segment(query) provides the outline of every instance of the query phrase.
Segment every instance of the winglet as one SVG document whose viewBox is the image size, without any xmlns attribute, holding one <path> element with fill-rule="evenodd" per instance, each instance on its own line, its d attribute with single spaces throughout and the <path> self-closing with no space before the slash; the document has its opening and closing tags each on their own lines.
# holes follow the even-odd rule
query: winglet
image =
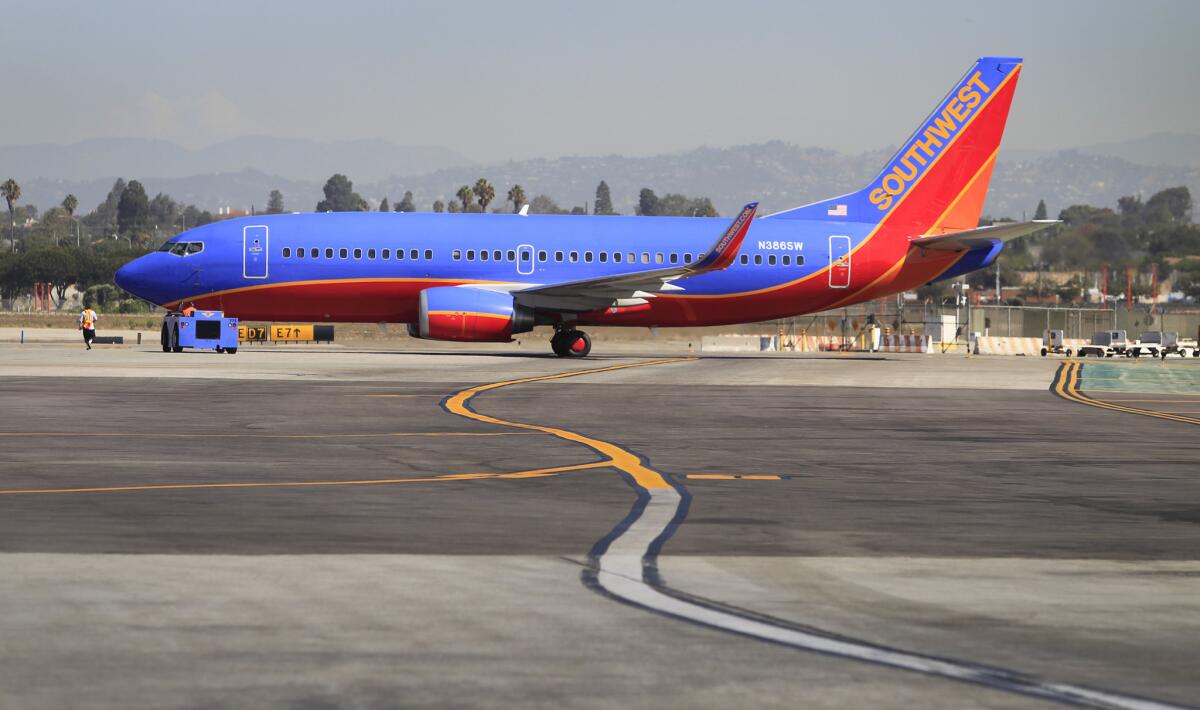
<svg viewBox="0 0 1200 710">
<path fill-rule="evenodd" d="M 687 270 L 693 273 L 726 269 L 732 264 L 748 231 L 758 205 L 756 201 L 744 206 L 741 212 L 730 224 L 708 253 L 696 262 L 688 266 Z"/>
</svg>

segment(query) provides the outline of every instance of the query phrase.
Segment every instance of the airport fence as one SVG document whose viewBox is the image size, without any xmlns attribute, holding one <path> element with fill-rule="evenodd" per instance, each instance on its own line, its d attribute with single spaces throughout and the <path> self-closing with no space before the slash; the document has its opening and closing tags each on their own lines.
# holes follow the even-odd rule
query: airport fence
<svg viewBox="0 0 1200 710">
<path fill-rule="evenodd" d="M 1131 338 L 1152 330 L 1176 331 L 1181 337 L 1200 338 L 1200 306 L 1175 304 L 1151 306 L 1139 304 L 1130 309 L 1124 308 L 985 305 L 957 306 L 950 304 L 898 304 L 888 299 L 835 310 L 763 323 L 760 328 L 764 334 L 841 339 L 847 346 L 853 345 L 870 324 L 878 324 L 886 335 L 933 335 L 936 342 L 966 343 L 972 331 L 984 336 L 1041 338 L 1044 330 L 1062 330 L 1067 338 L 1090 339 L 1094 333 L 1105 330 L 1125 330 Z"/>
</svg>

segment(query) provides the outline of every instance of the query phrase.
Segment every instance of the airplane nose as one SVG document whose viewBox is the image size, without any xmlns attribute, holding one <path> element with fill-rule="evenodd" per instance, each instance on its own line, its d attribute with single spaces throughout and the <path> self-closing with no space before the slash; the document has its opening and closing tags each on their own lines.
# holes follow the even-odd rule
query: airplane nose
<svg viewBox="0 0 1200 710">
<path fill-rule="evenodd" d="M 120 288 L 133 295 L 141 297 L 145 282 L 142 265 L 140 264 L 141 258 L 139 258 L 126 264 L 118 269 L 114 276 L 114 281 Z"/>
</svg>

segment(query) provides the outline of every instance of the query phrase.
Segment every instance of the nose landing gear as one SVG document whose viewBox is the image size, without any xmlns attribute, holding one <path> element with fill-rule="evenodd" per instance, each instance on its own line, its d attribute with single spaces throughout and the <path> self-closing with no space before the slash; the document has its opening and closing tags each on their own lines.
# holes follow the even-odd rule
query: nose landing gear
<svg viewBox="0 0 1200 710">
<path fill-rule="evenodd" d="M 551 340 L 551 348 L 558 357 L 585 357 L 591 352 L 591 339 L 585 332 L 571 328 L 563 328 L 556 331 Z"/>
</svg>

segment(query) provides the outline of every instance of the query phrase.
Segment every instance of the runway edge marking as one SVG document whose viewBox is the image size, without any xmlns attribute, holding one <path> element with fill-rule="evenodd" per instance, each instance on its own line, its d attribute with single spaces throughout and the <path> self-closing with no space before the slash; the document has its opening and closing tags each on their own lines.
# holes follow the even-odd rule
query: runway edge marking
<svg viewBox="0 0 1200 710">
<path fill-rule="evenodd" d="M 1076 361 L 1066 361 L 1060 365 L 1052 382 L 1050 388 L 1055 394 L 1069 401 L 1112 411 L 1158 418 L 1181 423 L 1200 425 L 1200 419 L 1170 413 L 1120 405 L 1090 397 L 1079 390 L 1083 363 Z"/>
<path fill-rule="evenodd" d="M 651 467 L 646 459 L 620 446 L 562 428 L 506 420 L 479 413 L 471 407 L 471 400 L 481 394 L 505 387 L 634 368 L 694 361 L 698 358 L 671 358 L 536 376 L 474 386 L 452 394 L 441 403 L 448 412 L 477 421 L 537 431 L 590 448 L 608 458 L 607 464 L 618 470 L 638 496 L 632 508 L 613 530 L 593 546 L 581 579 L 587 587 L 614 600 L 672 618 L 792 648 L 909 671 L 1074 706 L 1128 710 L 1181 710 L 1185 706 L 1079 685 L 1055 682 L 1017 671 L 886 647 L 748 611 L 669 588 L 658 570 L 657 559 L 664 544 L 685 520 L 691 498 L 686 489 Z"/>
</svg>

